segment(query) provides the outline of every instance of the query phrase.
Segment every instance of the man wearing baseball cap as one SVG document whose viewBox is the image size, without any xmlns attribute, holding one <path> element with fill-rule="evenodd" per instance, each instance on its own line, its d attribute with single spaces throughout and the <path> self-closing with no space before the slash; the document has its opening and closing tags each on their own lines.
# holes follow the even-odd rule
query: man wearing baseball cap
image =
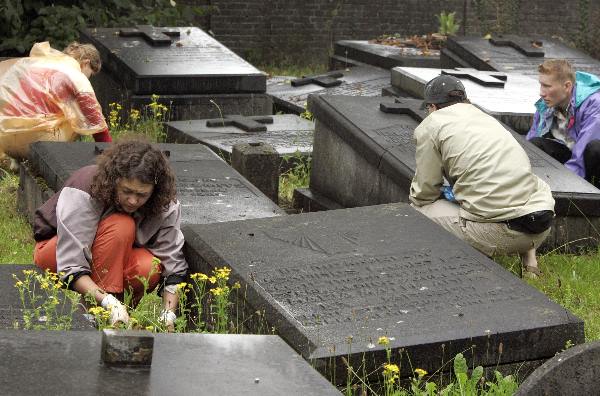
<svg viewBox="0 0 600 396">
<path fill-rule="evenodd" d="M 549 186 L 532 173 L 530 162 L 523 148 L 499 122 L 470 103 L 463 85 L 459 79 L 448 75 L 441 75 L 428 82 L 425 88 L 423 105 L 429 114 L 415 130 L 414 135 L 416 142 L 416 171 L 410 188 L 410 201 L 415 208 L 453 234 L 487 255 L 519 253 L 523 263 L 523 275 L 533 277 L 539 276 L 535 250 L 548 236 L 554 213 L 554 203 Z M 445 178 L 448 185 L 444 186 Z"/>
</svg>

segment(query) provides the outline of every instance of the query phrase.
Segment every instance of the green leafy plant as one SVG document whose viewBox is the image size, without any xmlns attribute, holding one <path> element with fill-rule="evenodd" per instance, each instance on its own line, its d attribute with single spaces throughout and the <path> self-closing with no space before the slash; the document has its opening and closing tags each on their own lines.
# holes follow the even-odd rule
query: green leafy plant
<svg viewBox="0 0 600 396">
<path fill-rule="evenodd" d="M 163 124 L 169 120 L 170 109 L 166 105 L 159 103 L 159 95 L 152 95 L 150 104 L 144 106 L 142 110 L 135 109 L 131 109 L 126 113 L 120 103 L 109 103 L 109 110 L 108 123 L 113 139 L 118 140 L 122 137 L 132 135 L 144 135 L 152 142 L 165 142 L 166 136 Z"/>
<path fill-rule="evenodd" d="M 447 36 L 456 34 L 461 25 L 455 19 L 455 12 L 451 12 L 447 13 L 443 10 L 439 15 L 435 15 L 439 23 L 438 33 Z"/>
<path fill-rule="evenodd" d="M 294 189 L 299 188 L 308 187 L 310 178 L 311 164 L 311 157 L 304 155 L 301 152 L 297 151 L 291 155 L 285 155 L 283 158 L 284 165 L 290 166 L 288 170 L 281 174 L 279 181 L 279 200 L 281 205 L 289 205 L 292 200 Z"/>
</svg>

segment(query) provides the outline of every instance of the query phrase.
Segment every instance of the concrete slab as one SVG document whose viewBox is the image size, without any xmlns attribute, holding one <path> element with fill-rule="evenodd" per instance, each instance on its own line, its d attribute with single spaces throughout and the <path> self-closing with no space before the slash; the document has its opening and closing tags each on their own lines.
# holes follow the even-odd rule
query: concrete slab
<svg viewBox="0 0 600 396">
<path fill-rule="evenodd" d="M 169 152 L 170 161 L 176 175 L 178 198 L 182 205 L 182 222 L 198 224 L 283 215 L 282 210 L 207 147 L 198 145 L 158 144 L 161 149 Z M 34 169 L 47 183 L 49 187 L 57 191 L 71 174 L 74 171 L 86 165 L 93 164 L 98 153 L 109 145 L 107 144 L 80 142 L 68 143 L 46 142 L 36 142 L 31 147 L 30 160 Z"/>
<path fill-rule="evenodd" d="M 526 133 L 531 126 L 536 109 L 535 104 L 539 97 L 539 82 L 530 76 L 517 73 L 504 73 L 479 71 L 470 68 L 442 69 L 399 67 L 392 69 L 392 86 L 408 93 L 417 98 L 423 98 L 424 88 L 427 82 L 441 74 L 452 75 L 460 79 L 465 87 L 469 100 L 513 129 L 522 134 Z"/>
<path fill-rule="evenodd" d="M 397 66 L 418 67 L 427 67 L 440 68 L 440 52 L 436 50 L 431 50 L 427 55 L 417 48 L 403 48 L 395 46 L 372 43 L 366 40 L 338 40 L 334 46 L 334 54 L 338 63 L 342 63 L 342 59 L 348 59 L 348 65 L 356 61 L 385 69 L 390 69 Z"/>
<path fill-rule="evenodd" d="M 100 52 L 102 60 L 102 71 L 90 80 L 105 114 L 109 112 L 109 102 L 120 102 L 126 110 L 131 106 L 141 109 L 143 105 L 150 102 L 150 95 L 160 95 L 160 101 L 171 108 L 171 119 L 183 119 L 189 113 L 199 116 L 210 117 L 222 111 L 247 115 L 272 113 L 270 98 L 264 94 L 266 87 L 266 75 L 254 67 L 198 27 L 178 27 L 170 28 L 142 26 L 135 28 L 89 28 L 81 31 L 81 41 L 94 44 Z M 210 100 L 221 106 L 220 111 Z M 162 36 L 157 41 L 153 36 Z"/>
<path fill-rule="evenodd" d="M 153 395 L 218 395 L 233 394 L 256 395 L 339 395 L 339 392 L 277 336 L 252 335 L 182 334 L 155 334 L 152 367 L 148 369 L 123 368 L 109 367 L 102 364 L 100 358 L 102 336 L 100 332 L 87 333 L 77 332 L 24 332 L 1 330 L 0 335 L 0 353 L 4 358 L 0 364 L 0 388 L 11 394 L 112 395 L 116 394 Z M 24 371 L 32 380 L 23 380 Z"/>
<path fill-rule="evenodd" d="M 263 124 L 265 131 L 255 132 L 247 131 L 242 128 L 231 125 L 220 125 L 217 121 L 214 126 L 207 125 L 208 120 L 197 120 L 175 121 L 166 123 L 167 141 L 175 143 L 201 143 L 208 146 L 216 152 L 221 154 L 228 160 L 231 156 L 233 144 L 249 144 L 261 142 L 271 145 L 281 156 L 298 153 L 306 155 L 311 153 L 314 131 L 314 122 L 302 118 L 292 114 L 270 116 L 273 122 Z"/>
<path fill-rule="evenodd" d="M 381 89 L 389 85 L 390 77 L 389 71 L 378 68 L 367 66 L 359 66 L 346 69 L 337 70 L 326 74 L 337 80 L 340 84 L 328 87 L 315 83 L 311 83 L 298 86 L 291 84 L 297 79 L 278 78 L 276 77 L 268 80 L 267 85 L 267 91 L 273 98 L 275 109 L 288 113 L 299 114 L 306 110 L 307 99 L 309 94 L 322 95 L 322 94 L 335 95 L 366 96 L 381 96 Z"/>
<path fill-rule="evenodd" d="M 426 114 L 420 108 L 421 100 L 402 98 L 400 104 L 389 98 L 369 98 L 334 96 L 319 96 L 311 98 L 310 108 L 316 118 L 315 141 L 311 173 L 310 188 L 345 207 L 363 206 L 408 200 L 409 188 L 415 169 L 413 131 Z M 582 230 L 581 220 L 594 225 L 600 216 L 600 190 L 569 171 L 563 166 L 515 132 L 510 132 L 524 148 L 530 159 L 534 173 L 549 184 L 556 202 L 555 211 L 559 217 L 564 217 L 569 232 L 561 232 L 562 237 L 547 240 L 548 248 L 560 246 L 573 240 L 572 235 L 580 235 L 578 230 Z M 585 245 L 596 246 L 600 235 L 596 233 L 588 233 Z M 381 112 L 382 102 L 389 112 Z"/>
<path fill-rule="evenodd" d="M 507 72 L 517 72 L 537 78 L 537 66 L 546 59 L 560 58 L 569 60 L 577 70 L 589 72 L 597 75 L 600 74 L 600 62 L 581 51 L 571 47 L 558 40 L 545 36 L 498 35 L 489 40 L 479 36 L 452 36 L 448 38 L 446 47 L 441 56 L 442 67 L 463 67 L 467 65 L 479 70 L 485 70 Z M 453 61 L 452 58 L 459 59 L 459 62 Z"/>
<path fill-rule="evenodd" d="M 412 368 L 419 367 L 431 372 L 437 371 L 442 363 L 462 351 L 473 360 L 468 365 L 494 366 L 547 359 L 562 349 L 567 338 L 577 343 L 584 342 L 583 322 L 495 263 L 448 233 L 406 204 L 393 204 L 292 215 L 284 217 L 207 225 L 192 225 L 184 227 L 186 242 L 185 252 L 192 271 L 206 272 L 224 265 L 232 267 L 230 279 L 242 283 L 242 295 L 250 309 L 263 311 L 270 326 L 319 370 L 330 375 L 332 370 L 338 370 L 338 381 L 345 381 L 346 368 L 341 358 L 349 359 L 356 369 L 364 361 L 369 373 L 387 360 L 384 348 L 377 344 L 379 336 L 389 336 L 393 362 L 402 362 L 403 377 L 409 375 Z"/>
</svg>

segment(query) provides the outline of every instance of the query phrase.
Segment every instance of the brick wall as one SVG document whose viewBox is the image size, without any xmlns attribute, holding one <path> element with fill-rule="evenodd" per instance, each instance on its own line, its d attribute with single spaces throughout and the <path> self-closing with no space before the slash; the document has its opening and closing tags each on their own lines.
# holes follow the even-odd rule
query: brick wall
<svg viewBox="0 0 600 396">
<path fill-rule="evenodd" d="M 455 11 L 462 23 L 461 32 L 476 33 L 486 31 L 530 34 L 557 35 L 570 42 L 578 42 L 594 54 L 600 55 L 600 45 L 596 39 L 600 33 L 597 21 L 600 14 L 600 2 L 595 0 L 444 0 L 214 0 L 188 0 L 185 2 L 212 6 L 213 10 L 209 17 L 199 20 L 200 24 L 213 32 L 218 40 L 253 63 L 281 63 L 322 64 L 326 62 L 334 42 L 341 39 L 369 39 L 385 33 L 422 34 L 438 30 L 438 23 L 435 15 L 443 11 Z M 587 36 L 581 36 L 580 31 L 587 29 Z M 465 18 L 464 11 L 465 3 L 467 11 Z"/>
</svg>

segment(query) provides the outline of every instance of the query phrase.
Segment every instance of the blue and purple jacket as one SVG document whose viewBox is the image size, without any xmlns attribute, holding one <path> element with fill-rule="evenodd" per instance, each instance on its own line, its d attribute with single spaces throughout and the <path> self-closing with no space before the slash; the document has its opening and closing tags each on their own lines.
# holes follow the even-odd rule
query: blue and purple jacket
<svg viewBox="0 0 600 396">
<path fill-rule="evenodd" d="M 575 143 L 572 149 L 572 157 L 564 164 L 567 168 L 581 177 L 585 177 L 585 170 L 583 153 L 588 143 L 592 140 L 600 139 L 600 78 L 592 74 L 583 72 L 576 72 L 576 80 L 571 99 L 571 104 L 569 108 L 567 133 L 572 137 Z M 527 139 L 530 140 L 535 137 L 541 137 L 550 131 L 552 124 L 555 108 L 549 108 L 541 98 L 536 103 L 537 110 L 535 114 L 532 126 L 527 135 Z"/>
</svg>

